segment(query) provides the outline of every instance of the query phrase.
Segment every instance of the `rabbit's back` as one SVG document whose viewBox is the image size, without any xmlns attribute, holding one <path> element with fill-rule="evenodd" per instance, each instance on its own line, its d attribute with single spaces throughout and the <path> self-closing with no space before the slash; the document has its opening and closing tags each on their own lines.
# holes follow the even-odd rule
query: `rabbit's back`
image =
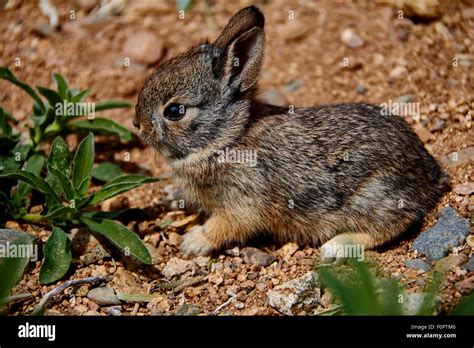
<svg viewBox="0 0 474 348">
<path fill-rule="evenodd" d="M 258 166 L 264 174 L 268 182 L 279 183 L 280 188 L 287 187 L 299 200 L 312 199 L 314 205 L 324 210 L 340 208 L 365 183 L 373 177 L 384 178 L 380 184 L 398 195 L 400 199 L 409 198 L 400 196 L 401 192 L 412 193 L 410 200 L 424 198 L 429 200 L 430 196 L 437 196 L 438 185 L 444 176 L 436 162 L 407 124 L 397 116 L 385 114 L 380 107 L 363 104 L 341 104 L 324 106 L 316 108 L 297 109 L 294 114 L 276 115 L 261 122 L 259 135 L 255 137 L 258 161 Z M 320 202 L 325 196 L 327 201 Z"/>
<path fill-rule="evenodd" d="M 294 114 L 276 114 L 266 117 L 255 123 L 239 146 L 243 150 L 255 149 L 257 157 L 257 165 L 233 170 L 221 187 L 235 187 L 235 199 L 268 210 L 269 215 L 278 220 L 284 219 L 287 226 L 290 221 L 298 221 L 312 225 L 313 221 L 331 219 L 353 226 L 355 221 L 364 222 L 384 221 L 388 223 L 421 219 L 445 191 L 443 182 L 447 179 L 436 162 L 406 123 L 397 116 L 386 114 L 377 106 L 362 104 L 342 104 L 309 108 L 296 109 Z"/>
</svg>

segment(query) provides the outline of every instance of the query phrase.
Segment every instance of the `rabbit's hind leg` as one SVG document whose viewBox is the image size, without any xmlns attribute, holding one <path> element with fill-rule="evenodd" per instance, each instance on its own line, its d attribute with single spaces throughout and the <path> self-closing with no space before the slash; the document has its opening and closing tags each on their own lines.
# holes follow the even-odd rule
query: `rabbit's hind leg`
<svg viewBox="0 0 474 348">
<path fill-rule="evenodd" d="M 337 235 L 322 245 L 320 249 L 320 257 L 322 262 L 334 262 L 339 263 L 350 258 L 354 258 L 360 261 L 364 261 L 364 253 L 366 248 L 370 249 L 377 244 L 376 239 L 370 234 L 361 232 L 357 233 L 348 232 Z"/>
<path fill-rule="evenodd" d="M 321 260 L 342 259 L 352 257 L 351 253 L 357 252 L 359 257 L 363 257 L 363 250 L 372 248 L 386 244 L 403 234 L 413 223 L 422 219 L 423 213 L 422 205 L 410 186 L 400 182 L 397 175 L 388 173 L 388 174 L 369 177 L 364 184 L 359 187 L 357 193 L 344 206 L 338 214 L 338 219 L 331 219 L 339 222 L 343 230 L 321 246 Z"/>
<path fill-rule="evenodd" d="M 385 224 L 379 222 L 372 222 L 366 219 L 357 221 L 354 218 L 351 222 L 349 219 L 347 226 L 350 232 L 345 232 L 338 234 L 321 246 L 320 251 L 320 257 L 323 262 L 332 261 L 340 262 L 349 258 L 357 258 L 358 261 L 363 261 L 365 250 L 374 248 L 388 243 L 400 235 L 413 223 L 413 219 L 409 213 L 407 215 L 398 217 L 398 220 L 385 221 Z"/>
</svg>

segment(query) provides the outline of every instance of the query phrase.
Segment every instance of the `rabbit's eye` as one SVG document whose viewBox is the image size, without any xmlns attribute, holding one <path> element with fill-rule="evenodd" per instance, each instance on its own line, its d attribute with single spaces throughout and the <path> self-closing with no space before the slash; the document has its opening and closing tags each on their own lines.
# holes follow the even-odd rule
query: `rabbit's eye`
<svg viewBox="0 0 474 348">
<path fill-rule="evenodd" d="M 186 111 L 186 107 L 182 104 L 180 104 L 172 103 L 165 108 L 164 113 L 164 117 L 170 120 L 175 121 L 179 120 L 180 119 L 185 115 Z"/>
</svg>

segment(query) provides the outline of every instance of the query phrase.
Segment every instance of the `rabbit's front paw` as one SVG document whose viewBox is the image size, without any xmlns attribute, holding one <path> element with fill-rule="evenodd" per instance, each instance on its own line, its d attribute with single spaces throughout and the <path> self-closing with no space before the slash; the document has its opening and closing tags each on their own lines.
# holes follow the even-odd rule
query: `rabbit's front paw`
<svg viewBox="0 0 474 348">
<path fill-rule="evenodd" d="M 213 250 L 212 244 L 211 242 L 203 230 L 206 227 L 198 225 L 190 229 L 183 237 L 183 241 L 180 249 L 183 254 L 187 256 L 191 256 L 192 255 L 196 256 L 209 255 Z"/>
</svg>

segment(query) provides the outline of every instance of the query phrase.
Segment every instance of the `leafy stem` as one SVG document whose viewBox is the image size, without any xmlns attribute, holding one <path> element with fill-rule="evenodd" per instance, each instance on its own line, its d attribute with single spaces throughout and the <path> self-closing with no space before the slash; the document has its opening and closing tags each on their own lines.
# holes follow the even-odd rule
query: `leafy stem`
<svg viewBox="0 0 474 348">
<path fill-rule="evenodd" d="M 33 110 L 30 117 L 34 124 L 29 127 L 29 138 L 24 143 L 20 143 L 20 132 L 14 130 L 11 125 L 16 123 L 15 118 L 0 107 L 0 212 L 0 223 L 11 219 L 50 225 L 52 232 L 44 247 L 44 259 L 40 273 L 40 284 L 49 284 L 62 278 L 69 270 L 72 257 L 68 233 L 71 226 L 82 226 L 102 236 L 126 255 L 133 257 L 145 264 L 152 264 L 151 255 L 139 237 L 119 222 L 112 220 L 117 214 L 96 212 L 94 208 L 103 201 L 142 185 L 159 180 L 135 174 L 129 175 L 124 174 L 119 167 L 111 163 L 105 163 L 94 166 L 95 153 L 94 134 L 103 134 L 115 136 L 128 143 L 132 138 L 130 130 L 111 120 L 95 116 L 95 112 L 113 109 L 130 107 L 129 103 L 121 101 L 105 101 L 94 103 L 84 103 L 90 91 L 70 88 L 64 78 L 58 74 L 52 75 L 57 89 L 38 86 L 34 88 L 16 78 L 10 70 L 0 66 L 0 78 L 9 81 L 25 91 L 33 100 Z M 73 154 L 62 136 L 69 133 L 86 134 Z M 41 213 L 27 213 L 31 198 L 43 195 L 43 209 Z M 93 178 L 106 183 L 92 193 L 88 193 Z M 51 146 L 45 146 L 47 141 L 53 138 Z M 50 149 L 48 157 L 43 149 Z"/>
<path fill-rule="evenodd" d="M 44 216 L 39 214 L 29 213 L 22 215 L 21 218 L 22 220 L 30 222 L 44 222 L 45 220 Z"/>
</svg>

